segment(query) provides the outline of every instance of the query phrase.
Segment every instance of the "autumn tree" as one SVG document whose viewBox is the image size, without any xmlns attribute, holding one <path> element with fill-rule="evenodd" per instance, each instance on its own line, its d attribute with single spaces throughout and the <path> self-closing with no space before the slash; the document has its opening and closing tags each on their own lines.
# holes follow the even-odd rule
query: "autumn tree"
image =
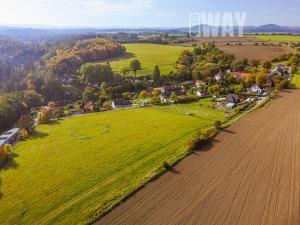
<svg viewBox="0 0 300 225">
<path fill-rule="evenodd" d="M 27 115 L 22 115 L 18 121 L 17 122 L 17 127 L 21 129 L 21 130 L 25 130 L 29 133 L 31 133 L 33 127 L 35 123 L 35 122 L 31 115 L 29 114 L 25 114 Z"/>
<path fill-rule="evenodd" d="M 265 74 L 261 73 L 257 75 L 256 78 L 256 84 L 262 86 L 266 84 L 267 80 L 267 78 Z"/>
<path fill-rule="evenodd" d="M 50 122 L 51 118 L 51 116 L 50 111 L 45 108 L 43 108 L 40 110 L 39 117 L 39 123 L 41 124 Z"/>
</svg>

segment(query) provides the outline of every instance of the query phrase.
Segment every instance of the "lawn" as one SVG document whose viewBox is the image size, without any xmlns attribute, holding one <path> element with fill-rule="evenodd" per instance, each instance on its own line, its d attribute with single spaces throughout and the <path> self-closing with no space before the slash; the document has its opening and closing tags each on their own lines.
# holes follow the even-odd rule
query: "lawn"
<svg viewBox="0 0 300 225">
<path fill-rule="evenodd" d="M 190 47 L 174 46 L 167 45 L 149 44 L 125 44 L 127 52 L 125 56 L 121 58 L 110 61 L 113 70 L 119 72 L 120 68 L 126 66 L 128 67 L 131 60 L 135 58 L 139 60 L 142 66 L 142 70 L 138 71 L 137 75 L 139 76 L 143 75 L 152 74 L 154 69 L 155 65 L 159 65 L 162 74 L 167 74 L 172 71 L 176 71 L 174 67 L 178 57 L 183 50 L 187 50 L 191 49 Z M 130 75 L 133 76 L 133 72 L 130 72 Z"/>
<path fill-rule="evenodd" d="M 261 39 L 267 41 L 272 40 L 270 41 L 281 42 L 295 42 L 300 41 L 300 36 L 292 35 L 255 35 L 256 38 Z"/>
<path fill-rule="evenodd" d="M 300 68 L 298 67 L 297 66 L 297 71 L 294 75 L 293 73 L 293 77 L 291 83 L 295 85 L 296 88 L 300 88 Z"/>
<path fill-rule="evenodd" d="M 186 143 L 196 131 L 212 126 L 215 120 L 224 120 L 224 113 L 210 108 L 208 100 L 202 100 L 197 103 L 159 107 L 132 109 L 90 114 L 62 120 L 50 125 L 38 125 L 37 130 L 37 136 L 31 139 L 18 144 L 16 150 L 19 155 L 9 166 L 11 167 L 0 171 L 2 197 L 0 201 L 0 224 L 85 224 L 90 222 L 119 202 L 156 174 L 162 167 L 164 161 L 174 161 L 186 154 L 184 150 Z"/>
</svg>

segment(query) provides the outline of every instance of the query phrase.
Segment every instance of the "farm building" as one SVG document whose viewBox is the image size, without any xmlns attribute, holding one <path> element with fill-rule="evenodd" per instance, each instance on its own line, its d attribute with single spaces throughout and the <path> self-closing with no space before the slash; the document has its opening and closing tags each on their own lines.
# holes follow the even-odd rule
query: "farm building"
<svg viewBox="0 0 300 225">
<path fill-rule="evenodd" d="M 132 106 L 132 102 L 130 100 L 122 99 L 116 99 L 114 100 L 113 100 L 112 104 L 112 108 L 114 109 L 123 108 L 130 107 Z"/>
<path fill-rule="evenodd" d="M 0 136 L 0 146 L 2 146 L 6 144 L 13 144 L 18 141 L 19 130 L 18 128 L 14 128 L 12 129 L 8 131 L 7 131 Z"/>
</svg>

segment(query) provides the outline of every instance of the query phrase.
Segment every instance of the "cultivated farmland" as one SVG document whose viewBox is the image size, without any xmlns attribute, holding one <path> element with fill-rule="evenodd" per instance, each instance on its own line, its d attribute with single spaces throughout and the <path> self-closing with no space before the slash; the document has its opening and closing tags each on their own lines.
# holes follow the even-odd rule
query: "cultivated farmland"
<svg viewBox="0 0 300 225">
<path fill-rule="evenodd" d="M 267 41 L 280 42 L 300 42 L 300 36 L 298 35 L 255 35 L 255 37 L 261 40 Z"/>
<path fill-rule="evenodd" d="M 211 109 L 208 100 L 202 100 L 197 103 L 158 107 L 112 111 L 101 113 L 89 114 L 62 120 L 51 124 L 38 126 L 36 136 L 29 140 L 19 143 L 16 150 L 19 155 L 16 159 L 0 172 L 0 176 L 2 181 L 0 189 L 2 196 L 0 204 L 0 224 L 6 225 L 13 224 L 85 224 L 93 220 L 119 202 L 126 196 L 144 183 L 161 170 L 164 161 L 171 162 L 186 155 L 185 144 L 195 132 L 213 125 L 215 120 L 224 120 L 224 112 Z"/>
<path fill-rule="evenodd" d="M 269 104 L 245 117 L 218 135 L 211 145 L 203 148 L 204 152 L 197 152 L 186 159 L 159 179 L 151 183 L 141 191 L 136 194 L 99 221 L 96 225 L 167 224 L 188 224 L 210 225 L 214 224 L 237 225 L 251 225 L 255 224 L 268 225 L 293 225 L 300 224 L 300 153 L 299 149 L 300 143 L 300 89 L 283 93 Z"/>
<path fill-rule="evenodd" d="M 244 58 L 246 58 L 250 60 L 257 59 L 263 61 L 269 60 L 277 56 L 291 52 L 289 48 L 284 46 L 264 46 L 260 44 L 259 46 L 252 45 L 246 44 L 241 46 L 237 45 L 233 45 L 229 46 L 220 44 L 221 45 L 217 45 L 217 47 L 224 51 L 228 53 L 234 54 L 236 58 L 240 60 Z"/>
<path fill-rule="evenodd" d="M 130 61 L 135 58 L 139 60 L 142 66 L 142 70 L 138 71 L 137 75 L 152 75 L 155 65 L 159 65 L 162 74 L 167 74 L 172 71 L 177 70 L 174 68 L 177 59 L 179 55 L 182 51 L 191 48 L 179 46 L 162 45 L 152 44 L 125 44 L 127 52 L 125 56 L 114 60 L 110 61 L 111 67 L 112 65 L 113 70 L 119 72 L 120 68 L 126 66 L 128 67 Z M 130 72 L 130 75 L 133 76 L 133 72 Z"/>
</svg>

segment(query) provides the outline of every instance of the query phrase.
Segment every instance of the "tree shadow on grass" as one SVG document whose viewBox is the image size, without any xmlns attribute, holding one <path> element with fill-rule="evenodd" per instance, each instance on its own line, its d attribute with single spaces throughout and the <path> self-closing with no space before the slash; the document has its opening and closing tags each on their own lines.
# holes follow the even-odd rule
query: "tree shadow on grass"
<svg viewBox="0 0 300 225">
<path fill-rule="evenodd" d="M 8 159 L 7 160 L 4 164 L 4 165 L 1 166 L 0 171 L 1 173 L 1 171 L 5 171 L 11 169 L 16 169 L 20 166 L 19 165 L 15 160 L 16 157 L 18 157 L 18 154 L 14 153 L 14 156 Z"/>
<path fill-rule="evenodd" d="M 135 54 L 134 53 L 126 52 L 126 53 L 120 56 L 119 56 L 109 59 L 109 62 L 117 61 L 125 59 L 130 59 L 135 57 Z M 99 61 L 101 62 L 105 62 L 108 60 L 101 60 L 103 61 Z"/>
<path fill-rule="evenodd" d="M 31 138 L 29 139 L 35 139 L 44 138 L 48 136 L 49 136 L 49 134 L 39 131 L 34 131 Z"/>
<path fill-rule="evenodd" d="M 2 181 L 0 177 L 0 200 L 1 202 L 1 198 L 3 197 L 3 194 L 1 190 Z"/>
<path fill-rule="evenodd" d="M 60 121 L 58 120 L 53 120 L 49 121 L 50 122 L 43 124 L 45 125 L 49 125 L 50 126 L 55 125 L 59 125 L 60 123 Z"/>
</svg>

